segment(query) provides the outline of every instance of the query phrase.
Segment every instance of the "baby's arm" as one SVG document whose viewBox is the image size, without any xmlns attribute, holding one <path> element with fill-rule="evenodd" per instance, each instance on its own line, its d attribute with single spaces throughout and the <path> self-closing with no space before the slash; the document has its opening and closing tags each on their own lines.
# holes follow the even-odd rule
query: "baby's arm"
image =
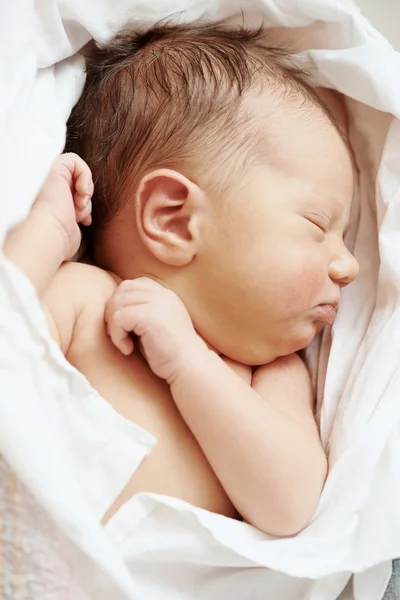
<svg viewBox="0 0 400 600">
<path fill-rule="evenodd" d="M 171 384 L 171 391 L 180 412 L 197 439 L 233 503 L 245 520 L 267 533 L 274 535 L 292 535 L 305 527 L 313 517 L 326 475 L 326 458 L 319 441 L 317 429 L 311 411 L 310 383 L 300 358 L 293 355 L 262 367 L 255 375 L 256 380 L 251 390 L 242 379 L 235 376 L 217 355 L 198 349 Z"/>
<path fill-rule="evenodd" d="M 139 336 L 144 353 L 153 371 L 169 383 L 174 400 L 182 416 L 195 436 L 214 470 L 236 508 L 249 523 L 271 535 L 292 535 L 305 527 L 313 516 L 325 480 L 327 464 L 312 413 L 310 382 L 303 364 L 297 356 L 285 358 L 260 368 L 254 376 L 254 390 L 218 356 L 208 348 L 196 333 L 184 306 L 174 294 L 147 278 L 122 283 L 109 305 L 106 316 L 110 335 L 116 346 L 127 355 L 133 350 L 133 343 L 127 332 L 132 331 Z"/>
<path fill-rule="evenodd" d="M 88 226 L 91 221 L 91 196 L 94 189 L 90 170 L 84 161 L 74 154 L 64 154 L 57 159 L 52 167 L 48 177 L 27 218 L 7 234 L 4 246 L 4 252 L 8 259 L 21 269 L 36 289 L 39 298 L 41 299 L 61 264 L 75 254 L 79 247 L 81 238 L 78 222 Z M 47 310 L 50 329 L 58 341 L 60 336 L 52 317 Z"/>
<path fill-rule="evenodd" d="M 22 270 L 34 286 L 40 298 L 60 265 L 66 260 L 72 257 L 79 248 L 81 236 L 78 223 L 89 225 L 91 221 L 91 204 L 90 199 L 93 189 L 91 173 L 86 163 L 75 154 L 63 154 L 56 160 L 27 218 L 8 233 L 4 246 L 4 251 L 7 257 Z"/>
</svg>

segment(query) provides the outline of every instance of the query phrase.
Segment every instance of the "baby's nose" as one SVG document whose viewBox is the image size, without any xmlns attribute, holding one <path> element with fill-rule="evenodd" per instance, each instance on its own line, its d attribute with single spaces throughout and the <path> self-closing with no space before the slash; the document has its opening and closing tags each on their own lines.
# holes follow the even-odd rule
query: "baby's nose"
<svg viewBox="0 0 400 600">
<path fill-rule="evenodd" d="M 329 274 L 331 279 L 340 286 L 343 287 L 351 283 L 357 276 L 359 272 L 359 264 L 355 257 L 346 249 L 344 254 L 335 258 L 331 261 Z"/>
</svg>

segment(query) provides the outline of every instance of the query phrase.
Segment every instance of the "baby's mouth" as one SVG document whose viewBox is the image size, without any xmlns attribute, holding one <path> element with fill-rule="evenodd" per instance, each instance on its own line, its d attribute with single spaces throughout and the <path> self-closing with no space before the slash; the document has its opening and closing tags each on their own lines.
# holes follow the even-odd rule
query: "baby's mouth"
<svg viewBox="0 0 400 600">
<path fill-rule="evenodd" d="M 338 304 L 320 304 L 312 309 L 312 315 L 315 320 L 320 322 L 326 325 L 332 325 L 336 319 Z"/>
</svg>

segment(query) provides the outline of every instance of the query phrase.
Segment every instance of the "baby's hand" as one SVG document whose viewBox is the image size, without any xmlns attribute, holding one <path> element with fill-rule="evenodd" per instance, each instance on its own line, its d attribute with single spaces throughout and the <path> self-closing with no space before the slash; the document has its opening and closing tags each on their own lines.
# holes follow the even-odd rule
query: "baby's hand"
<svg viewBox="0 0 400 600">
<path fill-rule="evenodd" d="M 134 280 L 127 280 L 121 283 L 108 304 L 105 315 L 107 326 L 107 331 L 113 343 L 123 354 L 128 355 L 132 353 L 134 348 L 134 343 L 130 335 L 131 331 L 140 338 L 140 342 L 143 353 L 152 371 L 171 385 L 190 355 L 192 357 L 195 352 L 207 350 L 206 345 L 197 334 L 187 311 L 180 299 L 172 292 L 149 278 L 139 278 Z"/>
<path fill-rule="evenodd" d="M 91 171 L 85 162 L 77 154 L 69 153 L 62 155 L 55 161 L 47 178 L 33 206 L 33 210 L 45 210 L 50 213 L 65 236 L 65 260 L 71 258 L 79 248 L 81 235 L 78 223 L 85 225 L 91 225 L 91 197 L 93 193 L 93 185 Z"/>
</svg>

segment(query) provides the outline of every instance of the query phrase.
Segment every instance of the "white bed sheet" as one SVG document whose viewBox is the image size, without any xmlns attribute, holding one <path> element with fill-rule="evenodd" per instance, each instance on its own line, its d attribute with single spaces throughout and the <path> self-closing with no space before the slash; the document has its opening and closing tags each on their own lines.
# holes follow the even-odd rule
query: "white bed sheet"
<svg viewBox="0 0 400 600">
<path fill-rule="evenodd" d="M 316 83 L 337 89 L 349 97 L 352 141 L 360 173 L 352 234 L 361 268 L 360 278 L 346 291 L 335 327 L 325 386 L 319 377 L 319 395 L 324 397 L 321 413 L 321 434 L 330 452 L 330 473 L 313 523 L 295 539 L 273 540 L 242 523 L 230 521 L 173 499 L 145 494 L 135 497 L 111 521 L 106 532 L 97 524 L 104 502 L 117 493 L 154 443 L 146 433 L 118 418 L 66 361 L 50 339 L 40 307 L 29 284 L 2 256 L 0 263 L 0 453 L 56 524 L 62 536 L 72 542 L 73 573 L 90 597 L 103 598 L 236 598 L 335 599 L 340 594 L 351 573 L 355 571 L 354 599 L 380 599 L 390 574 L 390 559 L 400 555 L 400 400 L 400 300 L 400 78 L 400 55 L 373 29 L 349 0 L 199 0 L 190 1 L 86 0 L 40 0 L 35 3 L 22 0 L 1 5 L 0 152 L 2 180 L 0 240 L 9 226 L 25 216 L 53 158 L 63 149 L 65 121 L 83 83 L 81 59 L 75 53 L 92 37 L 105 42 L 122 26 L 153 22 L 181 10 L 187 19 L 231 17 L 242 9 L 249 20 L 263 16 L 267 26 L 291 28 L 305 49 L 301 59 L 314 66 Z M 323 374 L 325 351 L 318 366 Z"/>
</svg>

